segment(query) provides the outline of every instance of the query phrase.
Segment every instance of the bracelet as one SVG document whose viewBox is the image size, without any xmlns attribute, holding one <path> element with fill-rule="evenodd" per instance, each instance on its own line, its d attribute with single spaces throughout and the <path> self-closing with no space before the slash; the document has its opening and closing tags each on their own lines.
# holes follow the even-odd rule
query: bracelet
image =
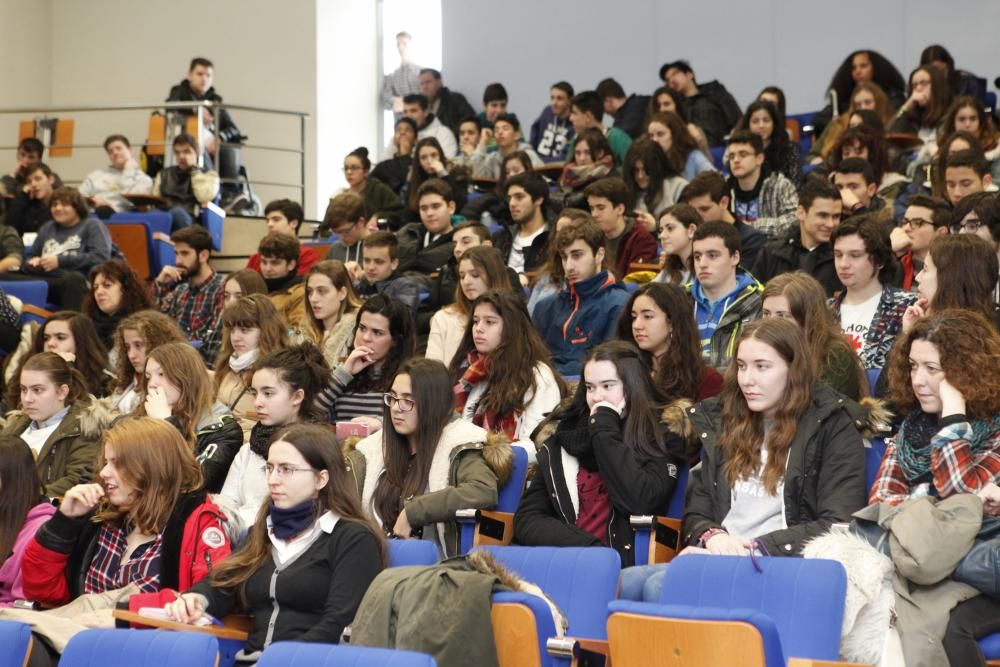
<svg viewBox="0 0 1000 667">
<path fill-rule="evenodd" d="M 707 542 L 716 535 L 721 534 L 727 534 L 726 530 L 719 528 L 712 528 L 703 532 L 699 538 L 699 543 L 703 546 L 707 546 Z"/>
</svg>

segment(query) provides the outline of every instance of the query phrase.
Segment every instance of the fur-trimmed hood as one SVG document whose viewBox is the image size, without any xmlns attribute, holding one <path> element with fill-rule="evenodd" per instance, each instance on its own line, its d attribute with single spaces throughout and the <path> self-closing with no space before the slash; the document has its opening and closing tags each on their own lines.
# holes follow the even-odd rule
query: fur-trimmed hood
<svg viewBox="0 0 1000 667">
<path fill-rule="evenodd" d="M 118 416 L 114 409 L 113 402 L 108 398 L 98 399 L 91 395 L 75 402 L 71 407 L 59 429 L 74 427 L 73 420 L 75 420 L 79 435 L 89 440 L 98 440 Z M 19 409 L 8 412 L 3 418 L 2 425 L 5 431 L 8 427 L 13 428 L 16 423 L 19 427 L 23 421 L 23 430 L 30 424 L 31 420 L 26 413 Z"/>
</svg>

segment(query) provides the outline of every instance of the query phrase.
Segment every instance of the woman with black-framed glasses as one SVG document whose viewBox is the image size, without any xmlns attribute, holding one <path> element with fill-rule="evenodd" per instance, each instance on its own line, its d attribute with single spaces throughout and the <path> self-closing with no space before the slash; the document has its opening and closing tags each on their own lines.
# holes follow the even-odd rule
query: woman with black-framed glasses
<svg viewBox="0 0 1000 667">
<path fill-rule="evenodd" d="M 460 509 L 490 508 L 496 506 L 499 486 L 509 476 L 513 463 L 513 454 L 507 439 L 456 417 L 451 399 L 452 385 L 449 373 L 440 361 L 414 357 L 403 364 L 395 375 L 389 391 L 384 396 L 383 430 L 360 441 L 347 454 L 348 468 L 354 475 L 362 500 L 362 507 L 381 527 L 386 534 L 400 539 L 421 538 L 433 541 L 442 555 L 451 556 L 459 553 L 459 533 L 454 513 Z"/>
</svg>

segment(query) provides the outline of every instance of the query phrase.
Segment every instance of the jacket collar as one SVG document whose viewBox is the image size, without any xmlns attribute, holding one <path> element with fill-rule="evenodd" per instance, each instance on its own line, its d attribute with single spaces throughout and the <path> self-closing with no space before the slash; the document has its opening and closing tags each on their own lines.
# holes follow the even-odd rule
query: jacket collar
<svg viewBox="0 0 1000 667">
<path fill-rule="evenodd" d="M 606 269 L 589 278 L 575 283 L 568 284 L 567 291 L 571 296 L 577 296 L 585 298 L 593 296 L 607 287 L 614 284 L 616 282 L 613 276 L 612 277 Z"/>
</svg>

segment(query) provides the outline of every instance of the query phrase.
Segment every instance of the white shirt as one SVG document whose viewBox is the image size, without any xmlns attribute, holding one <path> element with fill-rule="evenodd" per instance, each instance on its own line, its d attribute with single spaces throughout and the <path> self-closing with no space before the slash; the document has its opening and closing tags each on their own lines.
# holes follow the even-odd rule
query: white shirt
<svg viewBox="0 0 1000 667">
<path fill-rule="evenodd" d="M 528 236 L 523 236 L 519 233 L 515 233 L 508 261 L 508 266 L 518 273 L 523 273 L 525 269 L 524 249 L 530 247 L 535 239 L 541 234 L 547 230 L 544 225 Z"/>
<path fill-rule="evenodd" d="M 339 519 L 337 515 L 328 510 L 315 521 L 311 527 L 290 541 L 278 538 L 273 534 L 271 517 L 267 516 L 267 525 L 268 535 L 272 545 L 272 556 L 277 567 L 281 567 L 290 562 L 307 550 L 319 537 L 321 532 L 331 534 Z"/>
<path fill-rule="evenodd" d="M 25 431 L 20 434 L 20 438 L 28 444 L 37 459 L 40 453 L 48 439 L 60 425 L 68 413 L 69 409 L 65 408 L 60 411 L 41 424 L 31 421 Z"/>
<path fill-rule="evenodd" d="M 852 305 L 842 302 L 840 306 L 840 320 L 842 329 L 850 341 L 853 349 L 860 355 L 865 347 L 866 338 L 875 316 L 882 294 L 881 290 L 860 304 Z"/>
</svg>

